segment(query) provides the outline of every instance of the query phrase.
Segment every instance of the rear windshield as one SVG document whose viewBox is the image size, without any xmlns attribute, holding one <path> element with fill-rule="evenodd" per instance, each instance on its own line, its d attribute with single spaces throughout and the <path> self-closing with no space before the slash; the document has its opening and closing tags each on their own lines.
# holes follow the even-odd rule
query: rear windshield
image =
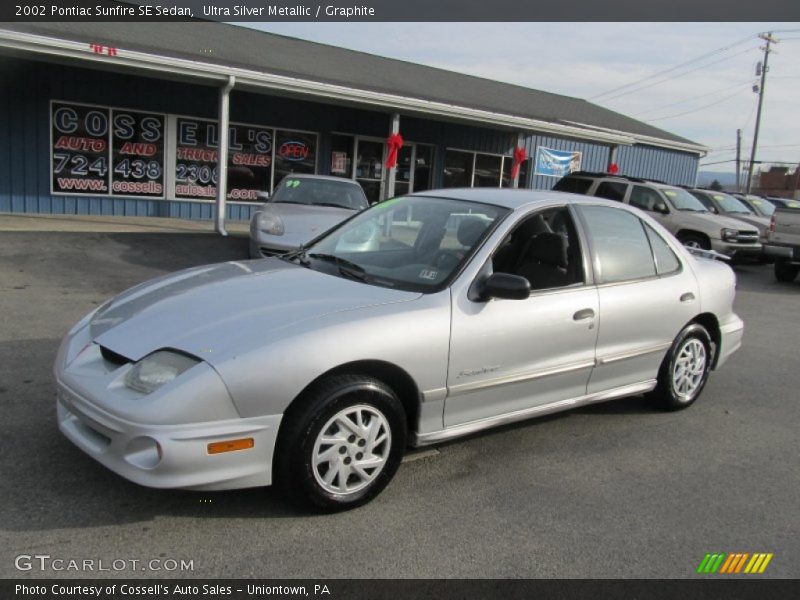
<svg viewBox="0 0 800 600">
<path fill-rule="evenodd" d="M 557 191 L 581 194 L 586 194 L 591 185 L 592 180 L 574 177 L 565 177 L 558 181 L 553 188 L 553 190 Z"/>
</svg>

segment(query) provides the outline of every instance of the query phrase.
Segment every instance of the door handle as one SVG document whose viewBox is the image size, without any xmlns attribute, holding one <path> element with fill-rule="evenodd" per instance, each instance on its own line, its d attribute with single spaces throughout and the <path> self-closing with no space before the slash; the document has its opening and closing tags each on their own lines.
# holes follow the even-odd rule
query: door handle
<svg viewBox="0 0 800 600">
<path fill-rule="evenodd" d="M 691 292 L 686 292 L 680 296 L 680 302 L 686 303 L 689 302 L 693 301 L 695 299 L 695 295 Z"/>
<path fill-rule="evenodd" d="M 590 308 L 586 308 L 588 309 L 583 309 L 578 311 L 574 313 L 573 318 L 576 321 L 580 321 L 589 319 L 594 318 L 595 314 L 594 310 Z"/>
</svg>

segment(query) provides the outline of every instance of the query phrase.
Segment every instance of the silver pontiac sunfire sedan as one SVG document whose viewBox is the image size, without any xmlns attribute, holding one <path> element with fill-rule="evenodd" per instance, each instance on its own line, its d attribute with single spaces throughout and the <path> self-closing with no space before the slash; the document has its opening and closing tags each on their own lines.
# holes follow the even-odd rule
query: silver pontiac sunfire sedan
<svg viewBox="0 0 800 600">
<path fill-rule="evenodd" d="M 719 368 L 741 344 L 743 323 L 732 310 L 736 278 L 726 264 L 694 256 L 652 218 L 630 206 L 585 196 L 516 190 L 454 189 L 421 193 L 382 202 L 348 220 L 296 252 L 276 258 L 218 264 L 185 270 L 134 287 L 84 317 L 65 337 L 55 363 L 59 429 L 80 448 L 123 477 L 151 487 L 215 490 L 276 484 L 322 510 L 346 509 L 368 502 L 386 486 L 397 470 L 406 447 L 435 443 L 509 422 L 644 392 L 665 410 L 685 409 L 699 397 L 711 369 Z"/>
</svg>

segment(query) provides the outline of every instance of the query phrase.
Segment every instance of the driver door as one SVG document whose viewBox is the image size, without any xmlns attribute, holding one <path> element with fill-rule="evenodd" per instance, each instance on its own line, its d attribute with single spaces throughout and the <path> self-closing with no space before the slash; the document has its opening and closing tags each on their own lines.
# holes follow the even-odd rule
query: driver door
<svg viewBox="0 0 800 600">
<path fill-rule="evenodd" d="M 445 428 L 518 411 L 531 410 L 541 406 L 584 396 L 594 363 L 599 306 L 597 289 L 585 283 L 583 252 L 570 211 L 565 206 L 540 211 L 523 219 L 499 245 L 492 258 L 492 270 L 527 276 L 533 289 L 527 299 L 474 301 L 465 287 L 453 294 L 451 342 L 444 420 Z M 563 244 L 564 252 L 554 251 L 551 245 Z"/>
</svg>

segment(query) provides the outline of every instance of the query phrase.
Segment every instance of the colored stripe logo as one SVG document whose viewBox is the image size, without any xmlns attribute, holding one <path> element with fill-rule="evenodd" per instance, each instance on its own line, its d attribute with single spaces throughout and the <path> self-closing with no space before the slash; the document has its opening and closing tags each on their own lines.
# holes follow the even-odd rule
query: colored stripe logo
<svg viewBox="0 0 800 600">
<path fill-rule="evenodd" d="M 738 553 L 707 553 L 699 565 L 696 572 L 699 574 L 760 574 L 765 572 L 767 566 L 773 557 L 773 553 L 750 553 L 740 552 Z"/>
</svg>

